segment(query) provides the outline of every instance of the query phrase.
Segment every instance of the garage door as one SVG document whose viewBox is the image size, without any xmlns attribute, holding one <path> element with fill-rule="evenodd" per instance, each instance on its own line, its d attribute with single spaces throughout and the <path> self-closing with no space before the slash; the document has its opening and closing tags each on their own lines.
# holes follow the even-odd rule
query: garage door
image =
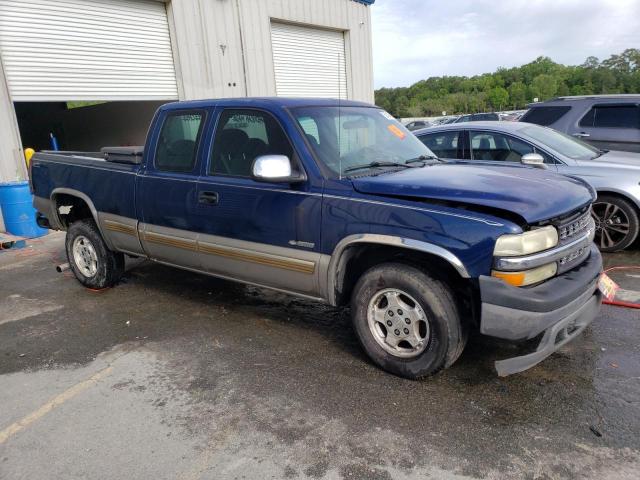
<svg viewBox="0 0 640 480">
<path fill-rule="evenodd" d="M 272 23 L 271 28 L 276 86 L 277 96 L 311 96 L 316 97 L 347 98 L 347 83 L 344 33 L 334 31 L 276 23 Z"/>
<path fill-rule="evenodd" d="M 0 0 L 0 52 L 13 101 L 100 100 L 155 100 L 174 99 L 178 97 L 165 3 L 149 0 Z"/>
</svg>

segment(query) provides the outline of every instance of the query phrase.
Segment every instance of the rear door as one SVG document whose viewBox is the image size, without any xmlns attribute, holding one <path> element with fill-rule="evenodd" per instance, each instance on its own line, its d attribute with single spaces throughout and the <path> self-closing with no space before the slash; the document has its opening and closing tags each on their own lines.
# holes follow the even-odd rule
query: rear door
<svg viewBox="0 0 640 480">
<path fill-rule="evenodd" d="M 166 263 L 191 268 L 200 268 L 197 252 L 197 190 L 200 166 L 206 151 L 205 132 L 211 112 L 206 109 L 185 109 L 160 112 L 149 142 L 150 153 L 144 169 L 139 178 L 137 193 L 137 200 L 140 222 L 139 227 L 141 242 L 145 251 L 150 258 Z"/>
<path fill-rule="evenodd" d="M 464 159 L 464 149 L 463 132 L 458 130 L 445 130 L 447 131 L 432 132 L 420 135 L 418 138 L 433 152 L 440 158 L 445 159 Z"/>
<path fill-rule="evenodd" d="M 578 121 L 578 130 L 572 134 L 601 149 L 608 150 L 619 150 L 640 152 L 640 105 L 629 103 L 622 104 L 600 103 L 595 105 Z"/>
<path fill-rule="evenodd" d="M 309 183 L 292 184 L 259 182 L 252 179 L 251 172 L 253 161 L 261 155 L 285 155 L 291 159 L 294 168 L 303 169 L 296 152 L 280 123 L 271 113 L 258 109 L 227 108 L 220 110 L 213 144 L 206 171 L 199 182 L 197 212 L 198 245 L 203 268 L 216 275 L 315 296 L 317 295 L 320 261 L 321 190 L 312 188 Z"/>
</svg>

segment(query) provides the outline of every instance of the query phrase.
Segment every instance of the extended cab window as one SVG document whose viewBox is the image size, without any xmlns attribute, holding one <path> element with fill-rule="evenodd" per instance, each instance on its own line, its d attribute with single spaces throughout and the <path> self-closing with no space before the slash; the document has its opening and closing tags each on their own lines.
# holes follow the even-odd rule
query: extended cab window
<svg viewBox="0 0 640 480">
<path fill-rule="evenodd" d="M 160 132 L 155 158 L 155 165 L 158 170 L 180 172 L 191 172 L 195 164 L 198 143 L 203 124 L 204 111 L 193 111 L 173 113 L 169 114 L 165 119 Z"/>
<path fill-rule="evenodd" d="M 513 137 L 493 132 L 470 132 L 471 147 L 473 159 L 478 160 L 520 162 L 523 155 L 535 152 L 532 146 Z"/>
<path fill-rule="evenodd" d="M 293 160 L 293 150 L 282 128 L 273 117 L 265 112 L 253 110 L 241 110 L 232 109 L 223 111 L 218 124 L 208 173 L 213 174 L 246 177 L 251 177 L 251 170 L 254 160 L 259 156 L 272 154 L 285 155 Z"/>
<path fill-rule="evenodd" d="M 579 124 L 582 127 L 620 128 L 631 128 L 636 129 L 640 128 L 640 107 L 633 105 L 595 105 L 581 120 Z"/>
<path fill-rule="evenodd" d="M 459 158 L 458 151 L 460 132 L 456 131 L 446 131 L 444 132 L 438 132 L 420 136 L 419 139 L 433 152 L 440 158 L 456 159 Z"/>
</svg>

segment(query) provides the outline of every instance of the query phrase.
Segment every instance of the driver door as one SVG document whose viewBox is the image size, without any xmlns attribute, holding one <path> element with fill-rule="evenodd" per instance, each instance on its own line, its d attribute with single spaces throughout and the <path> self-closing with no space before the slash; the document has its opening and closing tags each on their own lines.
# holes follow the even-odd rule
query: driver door
<svg viewBox="0 0 640 480">
<path fill-rule="evenodd" d="M 292 184 L 259 182 L 252 178 L 252 164 L 257 157 L 264 155 L 286 155 L 291 161 L 293 170 L 303 168 L 297 154 L 279 122 L 271 113 L 255 109 L 240 109 L 228 108 L 220 111 L 213 144 L 206 171 L 199 181 L 197 210 L 199 235 L 198 244 L 201 262 L 205 270 L 217 275 L 305 294 L 317 296 L 320 265 L 320 232 L 322 195 L 307 182 Z"/>
</svg>

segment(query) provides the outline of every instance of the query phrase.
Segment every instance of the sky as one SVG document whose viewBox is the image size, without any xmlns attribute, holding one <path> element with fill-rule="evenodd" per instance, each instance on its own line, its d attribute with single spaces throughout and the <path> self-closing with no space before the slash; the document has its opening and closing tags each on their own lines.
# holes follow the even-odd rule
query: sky
<svg viewBox="0 0 640 480">
<path fill-rule="evenodd" d="M 473 75 L 492 72 L 499 67 L 512 67 L 528 63 L 540 56 L 548 56 L 557 62 L 569 65 L 579 65 L 589 56 L 595 56 L 602 60 L 627 48 L 640 48 L 640 0 L 377 0 L 371 8 L 373 35 L 374 76 L 376 88 L 385 87 L 407 86 L 431 76 Z"/>
</svg>

